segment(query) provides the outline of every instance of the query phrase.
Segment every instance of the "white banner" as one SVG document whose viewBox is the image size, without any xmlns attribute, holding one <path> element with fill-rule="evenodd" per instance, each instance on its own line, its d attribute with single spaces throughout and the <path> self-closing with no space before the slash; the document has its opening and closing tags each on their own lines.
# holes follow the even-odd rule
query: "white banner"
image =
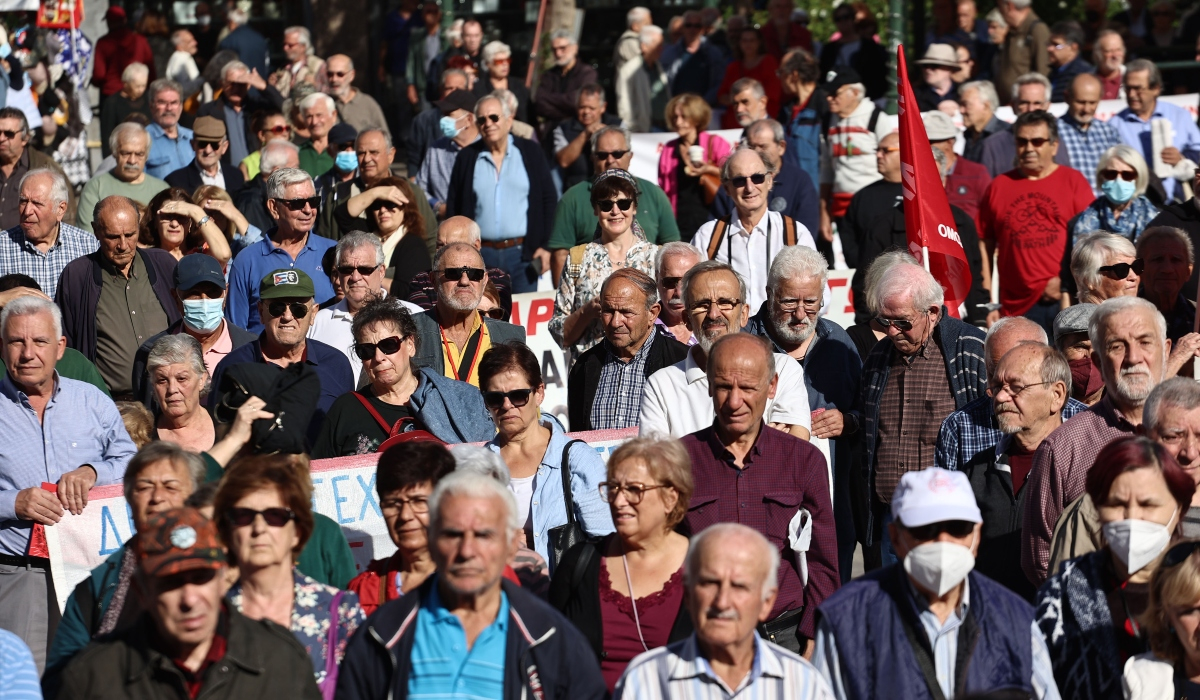
<svg viewBox="0 0 1200 700">
<path fill-rule="evenodd" d="M 554 313 L 555 291 L 540 291 L 513 295 L 513 306 L 510 322 L 525 327 L 527 345 L 541 361 L 541 369 L 546 390 L 542 410 L 559 418 L 563 425 L 570 429 L 567 417 L 567 379 L 569 365 L 566 352 L 556 343 L 548 330 L 548 324 Z"/>
</svg>

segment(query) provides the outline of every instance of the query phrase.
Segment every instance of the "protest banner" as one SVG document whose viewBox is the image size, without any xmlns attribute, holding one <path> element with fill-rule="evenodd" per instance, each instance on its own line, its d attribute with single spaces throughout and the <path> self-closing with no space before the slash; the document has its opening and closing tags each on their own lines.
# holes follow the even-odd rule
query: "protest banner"
<svg viewBox="0 0 1200 700">
<path fill-rule="evenodd" d="M 556 416 L 569 431 L 567 404 L 567 379 L 569 368 L 569 359 L 567 354 L 555 341 L 549 332 L 548 325 L 554 313 L 555 291 L 539 291 L 512 295 L 513 304 L 510 322 L 525 327 L 527 345 L 540 360 L 545 392 L 542 411 Z"/>
</svg>

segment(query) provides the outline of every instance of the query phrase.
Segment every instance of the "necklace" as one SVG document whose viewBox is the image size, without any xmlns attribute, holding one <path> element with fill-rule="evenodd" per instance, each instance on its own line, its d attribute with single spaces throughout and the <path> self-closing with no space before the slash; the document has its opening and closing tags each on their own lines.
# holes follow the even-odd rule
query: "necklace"
<svg viewBox="0 0 1200 700">
<path fill-rule="evenodd" d="M 644 649 L 648 652 L 648 647 L 644 639 L 640 624 L 640 621 L 636 606 L 636 600 L 632 584 L 629 568 L 623 546 L 622 547 L 622 560 L 629 590 L 629 595 L 634 616 L 635 624 L 638 634 L 639 639 Z"/>
</svg>

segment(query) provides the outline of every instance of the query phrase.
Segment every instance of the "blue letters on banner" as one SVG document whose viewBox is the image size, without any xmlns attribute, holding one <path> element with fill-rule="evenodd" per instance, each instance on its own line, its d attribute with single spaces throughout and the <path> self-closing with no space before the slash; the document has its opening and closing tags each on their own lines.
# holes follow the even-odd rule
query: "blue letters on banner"
<svg viewBox="0 0 1200 700">
<path fill-rule="evenodd" d="M 330 483 L 333 490 L 335 509 L 339 524 L 348 524 L 354 522 L 353 518 L 347 518 L 343 517 L 341 509 L 341 504 L 350 500 L 340 495 L 338 488 L 338 482 L 344 480 L 348 481 L 350 477 L 347 475 L 339 475 L 330 479 Z"/>
<path fill-rule="evenodd" d="M 378 517 L 382 517 L 381 510 L 375 497 L 375 493 L 376 473 L 371 473 L 369 483 L 364 480 L 362 475 L 357 475 L 356 478 L 364 494 L 364 500 L 363 505 L 360 511 L 359 520 L 365 520 L 368 505 L 370 505 Z"/>
<path fill-rule="evenodd" d="M 107 556 L 117 551 L 123 543 L 123 541 L 118 529 L 114 518 L 108 506 L 103 506 L 101 511 L 102 527 L 100 556 Z M 110 526 L 112 531 L 112 536 L 115 541 L 115 546 L 110 546 L 108 542 L 109 532 Z"/>
</svg>

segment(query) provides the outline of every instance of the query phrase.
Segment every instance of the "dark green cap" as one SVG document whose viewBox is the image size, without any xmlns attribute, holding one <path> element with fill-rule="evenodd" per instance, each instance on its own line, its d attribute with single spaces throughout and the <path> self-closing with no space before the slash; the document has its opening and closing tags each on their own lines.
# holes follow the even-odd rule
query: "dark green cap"
<svg viewBox="0 0 1200 700">
<path fill-rule="evenodd" d="M 312 279 L 303 271 L 291 268 L 274 270 L 264 277 L 260 284 L 260 293 L 259 298 L 265 300 L 285 298 L 306 299 L 315 297 L 315 291 Z"/>
</svg>

